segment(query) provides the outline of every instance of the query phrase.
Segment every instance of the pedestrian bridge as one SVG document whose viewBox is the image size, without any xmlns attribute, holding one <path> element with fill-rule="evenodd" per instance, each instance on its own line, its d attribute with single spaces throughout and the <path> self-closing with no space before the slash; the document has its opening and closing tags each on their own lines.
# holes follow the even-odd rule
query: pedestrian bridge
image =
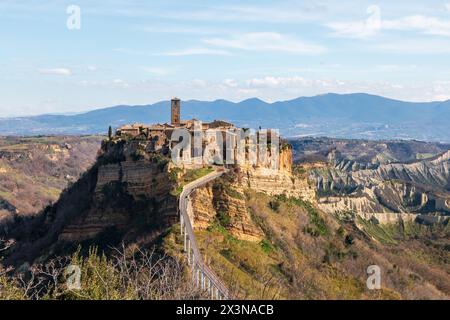
<svg viewBox="0 0 450 320">
<path fill-rule="evenodd" d="M 187 261 L 191 269 L 192 279 L 197 287 L 208 292 L 210 298 L 220 300 L 229 298 L 229 292 L 225 285 L 208 265 L 204 261 L 198 247 L 193 230 L 193 223 L 190 218 L 188 212 L 189 200 L 189 196 L 194 190 L 219 177 L 225 172 L 223 171 L 215 171 L 188 184 L 184 187 L 179 199 L 180 223 L 181 234 L 184 240 L 184 251 L 187 256 Z"/>
</svg>

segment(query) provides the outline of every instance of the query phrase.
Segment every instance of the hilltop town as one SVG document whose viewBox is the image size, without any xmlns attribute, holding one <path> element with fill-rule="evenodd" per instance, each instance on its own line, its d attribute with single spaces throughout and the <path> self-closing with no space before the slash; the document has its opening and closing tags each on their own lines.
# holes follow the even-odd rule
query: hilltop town
<svg viewBox="0 0 450 320">
<path fill-rule="evenodd" d="M 117 129 L 115 135 L 112 139 L 117 141 L 130 139 L 141 141 L 144 145 L 145 152 L 159 152 L 165 155 L 169 155 L 171 150 L 176 150 L 176 157 L 172 151 L 172 160 L 177 164 L 187 167 L 204 164 L 212 164 L 273 169 L 291 171 L 292 167 L 292 147 L 285 141 L 281 140 L 277 130 L 264 130 L 260 128 L 256 131 L 246 128 L 239 128 L 231 123 L 221 120 L 215 120 L 211 122 L 202 122 L 196 119 L 182 120 L 181 115 L 181 100 L 175 97 L 171 101 L 171 123 L 157 124 L 128 124 Z"/>
</svg>

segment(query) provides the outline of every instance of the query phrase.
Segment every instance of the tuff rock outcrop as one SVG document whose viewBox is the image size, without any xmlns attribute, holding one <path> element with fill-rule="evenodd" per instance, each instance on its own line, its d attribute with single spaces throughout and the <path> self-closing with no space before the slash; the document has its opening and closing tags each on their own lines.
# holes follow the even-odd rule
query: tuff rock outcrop
<svg viewBox="0 0 450 320">
<path fill-rule="evenodd" d="M 190 213 L 194 219 L 194 229 L 199 230 L 206 229 L 216 222 L 220 223 L 226 227 L 232 235 L 241 240 L 254 241 L 260 241 L 263 235 L 262 231 L 253 224 L 247 206 L 243 189 L 238 186 L 220 180 L 217 182 L 212 182 L 205 186 L 194 191 L 191 197 L 191 204 Z"/>
<path fill-rule="evenodd" d="M 392 221 L 392 214 L 412 213 L 405 219 L 412 219 L 419 218 L 425 215 L 434 216 L 450 216 L 450 150 L 432 158 L 408 163 L 392 163 L 384 164 L 374 163 L 369 166 L 362 166 L 356 161 L 347 159 L 340 156 L 339 152 L 333 151 L 328 156 L 329 163 L 328 167 L 310 170 L 310 180 L 314 182 L 319 196 L 318 203 L 319 207 L 326 212 L 331 213 L 342 211 L 352 211 L 365 218 L 375 216 L 382 222 Z"/>
</svg>

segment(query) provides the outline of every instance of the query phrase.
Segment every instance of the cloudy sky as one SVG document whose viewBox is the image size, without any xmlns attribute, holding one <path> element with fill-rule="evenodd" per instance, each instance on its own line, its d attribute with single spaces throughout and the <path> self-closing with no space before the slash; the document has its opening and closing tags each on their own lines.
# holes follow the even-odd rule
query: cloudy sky
<svg viewBox="0 0 450 320">
<path fill-rule="evenodd" d="M 226 99 L 237 101 L 256 96 L 267 101 L 276 101 L 331 92 L 343 93 L 366 92 L 409 101 L 450 100 L 450 1 L 430 0 L 365 1 L 229 0 L 192 0 L 186 1 L 154 0 L 64 1 L 0 0 L 0 117 L 32 114 L 77 112 L 119 104 L 147 104 L 177 96 L 184 100 L 191 99 L 211 100 Z"/>
</svg>

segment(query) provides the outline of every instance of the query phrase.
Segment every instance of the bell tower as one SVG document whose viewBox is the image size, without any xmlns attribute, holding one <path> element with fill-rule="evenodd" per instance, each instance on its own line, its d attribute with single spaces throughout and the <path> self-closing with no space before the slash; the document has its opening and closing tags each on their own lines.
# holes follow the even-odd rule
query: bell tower
<svg viewBox="0 0 450 320">
<path fill-rule="evenodd" d="M 171 101 L 171 124 L 175 126 L 179 126 L 180 124 L 180 106 L 181 104 L 180 99 L 176 98 L 173 98 Z"/>
</svg>

